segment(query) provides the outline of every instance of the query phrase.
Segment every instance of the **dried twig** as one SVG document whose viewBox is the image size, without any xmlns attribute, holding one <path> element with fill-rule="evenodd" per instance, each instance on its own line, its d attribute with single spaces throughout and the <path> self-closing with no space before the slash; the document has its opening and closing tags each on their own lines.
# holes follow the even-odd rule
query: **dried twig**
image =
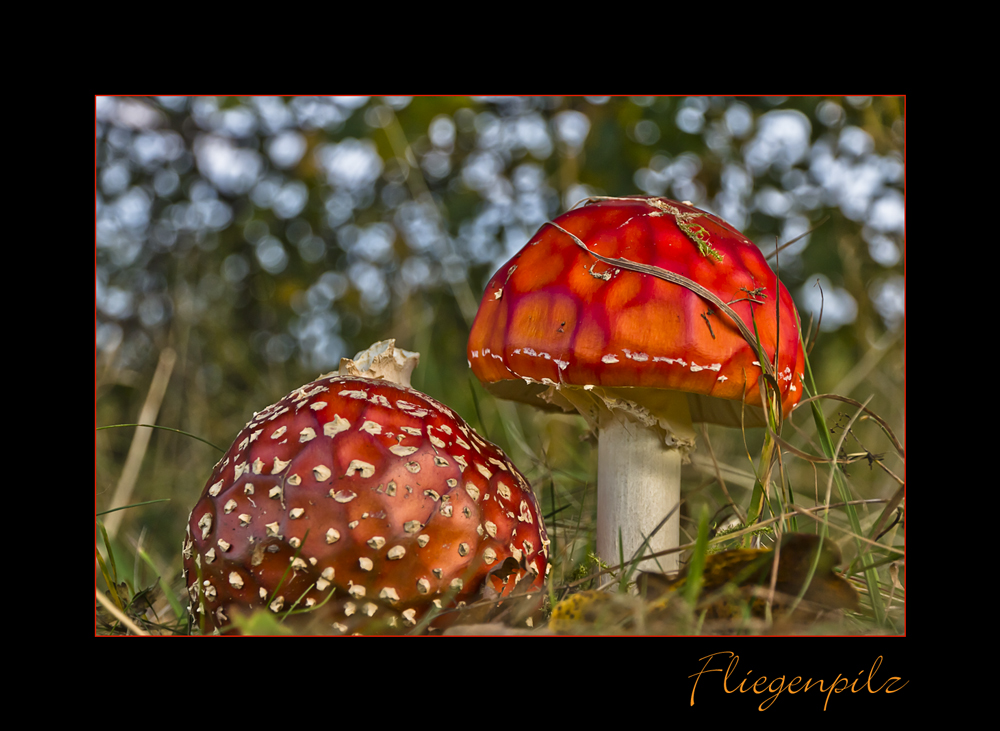
<svg viewBox="0 0 1000 731">
<path fill-rule="evenodd" d="M 730 317 L 739 330 L 744 339 L 756 350 L 757 340 L 753 333 L 734 310 L 708 289 L 683 276 L 656 266 L 635 262 L 622 258 L 605 257 L 589 249 L 582 240 L 556 223 L 549 221 L 547 224 L 570 236 L 579 247 L 595 258 L 606 264 L 639 273 L 650 275 L 686 288 L 709 302 Z M 774 382 L 774 369 L 765 357 L 759 360 L 767 376 Z"/>
</svg>

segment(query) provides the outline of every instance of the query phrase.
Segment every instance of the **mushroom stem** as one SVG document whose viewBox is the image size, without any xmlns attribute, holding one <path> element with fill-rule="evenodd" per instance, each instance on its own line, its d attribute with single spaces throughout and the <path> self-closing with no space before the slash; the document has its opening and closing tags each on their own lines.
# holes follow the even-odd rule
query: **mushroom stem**
<svg viewBox="0 0 1000 731">
<path fill-rule="evenodd" d="M 676 510 L 680 497 L 682 449 L 667 446 L 660 429 L 646 426 L 630 418 L 622 411 L 616 409 L 606 413 L 601 422 L 598 453 L 598 488 L 597 551 L 602 560 L 612 565 L 620 564 L 619 532 L 626 565 L 667 514 L 674 510 L 673 514 L 651 539 L 642 553 L 646 555 L 679 546 L 680 510 Z M 677 553 L 641 561 L 639 568 L 649 571 L 673 572 L 679 567 Z"/>
</svg>

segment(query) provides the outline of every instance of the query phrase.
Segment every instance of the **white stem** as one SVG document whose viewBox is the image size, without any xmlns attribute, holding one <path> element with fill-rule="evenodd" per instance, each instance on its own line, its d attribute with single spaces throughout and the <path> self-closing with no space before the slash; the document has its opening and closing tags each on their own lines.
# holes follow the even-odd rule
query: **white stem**
<svg viewBox="0 0 1000 731">
<path fill-rule="evenodd" d="M 645 427 L 616 410 L 602 420 L 599 436 L 598 467 L 598 490 L 597 551 L 602 560 L 612 565 L 619 564 L 619 529 L 626 563 L 666 515 L 678 505 L 680 496 L 681 449 L 667 447 L 659 429 Z M 679 546 L 680 507 L 649 542 L 645 555 Z M 678 568 L 678 554 L 674 553 L 654 560 L 645 560 L 638 567 L 642 570 L 672 572 Z"/>
</svg>

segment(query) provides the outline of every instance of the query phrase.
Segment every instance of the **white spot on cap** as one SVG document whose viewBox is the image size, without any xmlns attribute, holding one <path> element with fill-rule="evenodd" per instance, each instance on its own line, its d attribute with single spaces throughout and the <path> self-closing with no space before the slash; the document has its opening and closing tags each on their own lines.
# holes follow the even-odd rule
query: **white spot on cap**
<svg viewBox="0 0 1000 731">
<path fill-rule="evenodd" d="M 334 419 L 331 421 L 324 424 L 323 430 L 324 436 L 332 437 L 339 433 L 345 431 L 349 428 L 350 424 L 347 420 L 338 415 L 334 415 Z"/>
<path fill-rule="evenodd" d="M 654 362 L 664 362 L 670 364 L 677 364 L 686 367 L 687 363 L 683 359 L 679 358 L 674 358 L 659 356 L 654 356 L 653 359 Z"/>
<path fill-rule="evenodd" d="M 202 530 L 202 539 L 204 540 L 210 532 L 212 524 L 212 515 L 209 513 L 205 513 L 199 520 L 198 525 Z"/>
<path fill-rule="evenodd" d="M 363 478 L 369 478 L 374 474 L 375 470 L 374 465 L 356 459 L 351 461 L 345 474 L 345 476 L 352 476 L 354 472 L 360 472 Z"/>
<path fill-rule="evenodd" d="M 497 486 L 497 491 L 501 497 L 502 497 L 506 500 L 511 500 L 511 490 L 507 485 L 502 482 L 498 481 Z"/>
<path fill-rule="evenodd" d="M 610 364 L 617 363 L 619 362 L 617 356 L 610 354 L 603 356 L 601 360 L 605 363 Z"/>
<path fill-rule="evenodd" d="M 526 522 L 529 524 L 533 524 L 533 518 L 529 506 L 527 502 L 522 500 L 520 504 L 520 514 L 518 517 L 519 521 Z"/>
</svg>

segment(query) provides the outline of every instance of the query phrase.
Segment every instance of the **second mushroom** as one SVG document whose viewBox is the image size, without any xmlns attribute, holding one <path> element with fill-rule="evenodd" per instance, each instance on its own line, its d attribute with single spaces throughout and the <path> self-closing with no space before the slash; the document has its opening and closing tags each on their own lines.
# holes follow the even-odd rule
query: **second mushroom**
<svg viewBox="0 0 1000 731">
<path fill-rule="evenodd" d="M 517 592 L 542 590 L 548 570 L 548 540 L 539 506 L 526 480 L 500 449 L 482 439 L 450 408 L 410 387 L 409 378 L 419 354 L 397 349 L 389 339 L 341 362 L 340 369 L 301 387 L 263 411 L 255 413 L 215 468 L 190 516 L 184 543 L 184 575 L 191 601 L 189 609 L 194 625 L 206 632 L 234 632 L 233 614 L 263 610 L 283 619 L 300 613 L 295 629 L 323 633 L 393 633 L 441 629 L 457 617 L 452 610 L 482 599 L 496 601 Z"/>
<path fill-rule="evenodd" d="M 493 394 L 545 407 L 579 411 L 599 433 L 597 554 L 609 564 L 679 546 L 681 466 L 695 446 L 693 421 L 758 427 L 766 424 L 759 378 L 763 371 L 773 383 L 785 415 L 801 399 L 804 358 L 794 303 L 757 246 L 724 221 L 689 204 L 661 198 L 596 198 L 548 223 L 489 281 L 470 336 L 467 355 L 473 372 Z M 677 553 L 642 563 L 642 569 L 676 570 Z M 757 341 L 767 363 L 762 367 Z"/>
</svg>

